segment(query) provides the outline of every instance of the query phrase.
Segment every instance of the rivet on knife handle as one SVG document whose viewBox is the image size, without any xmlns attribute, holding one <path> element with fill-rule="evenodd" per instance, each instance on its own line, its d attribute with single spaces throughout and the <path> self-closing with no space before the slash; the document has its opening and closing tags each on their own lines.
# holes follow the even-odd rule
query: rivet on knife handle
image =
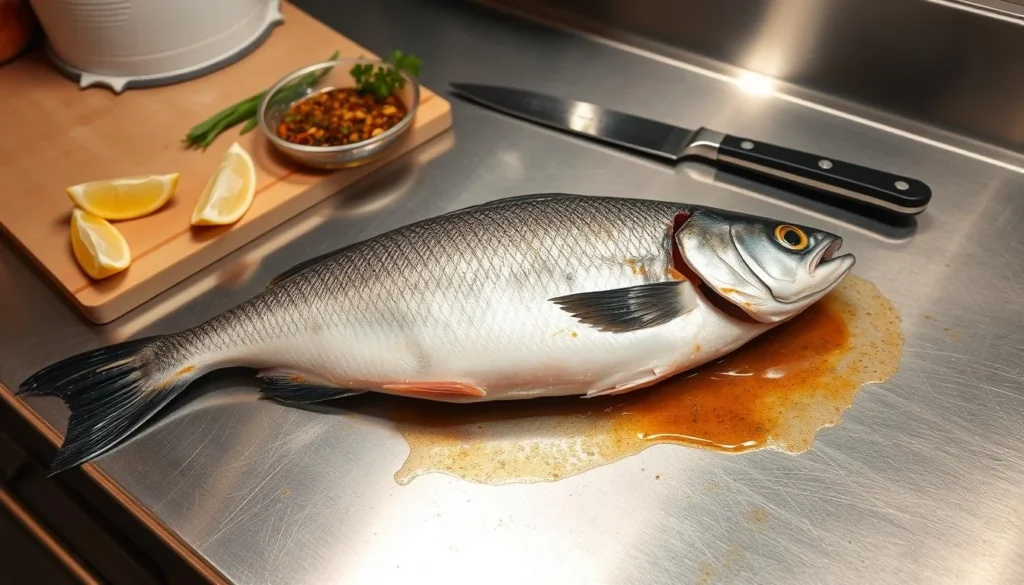
<svg viewBox="0 0 1024 585">
<path fill-rule="evenodd" d="M 923 212 L 931 198 L 931 189 L 921 181 L 842 161 L 750 139 L 725 135 L 718 146 L 717 161 L 767 174 L 783 180 L 802 185 L 874 206 L 880 206 L 898 213 L 915 214 Z"/>
</svg>

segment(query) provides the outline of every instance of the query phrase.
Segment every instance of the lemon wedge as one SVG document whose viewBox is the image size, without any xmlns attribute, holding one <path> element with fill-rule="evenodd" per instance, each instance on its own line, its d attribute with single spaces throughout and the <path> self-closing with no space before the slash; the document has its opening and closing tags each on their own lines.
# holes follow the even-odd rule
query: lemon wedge
<svg viewBox="0 0 1024 585">
<path fill-rule="evenodd" d="M 75 208 L 72 213 L 70 233 L 73 252 L 79 264 L 90 277 L 99 280 L 120 272 L 127 268 L 131 262 L 131 254 L 127 243 L 123 236 L 113 225 L 103 218 L 79 208 Z"/>
<path fill-rule="evenodd" d="M 166 204 L 174 193 L 178 183 L 179 173 L 162 175 L 152 175 L 125 177 L 82 183 L 68 187 L 66 191 L 76 206 L 96 216 L 111 220 L 120 220 L 131 219 L 151 214 Z"/>
<path fill-rule="evenodd" d="M 229 224 L 238 221 L 250 207 L 254 198 L 256 183 L 255 168 L 249 153 L 237 143 L 233 143 L 226 151 L 217 170 L 209 179 L 192 213 L 191 224 L 196 226 Z"/>
</svg>

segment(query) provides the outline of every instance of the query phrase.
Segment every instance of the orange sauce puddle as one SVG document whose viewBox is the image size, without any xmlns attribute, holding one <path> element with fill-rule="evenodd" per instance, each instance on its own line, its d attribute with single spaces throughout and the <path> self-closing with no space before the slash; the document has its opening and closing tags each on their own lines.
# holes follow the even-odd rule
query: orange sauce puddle
<svg viewBox="0 0 1024 585">
<path fill-rule="evenodd" d="M 404 399 L 388 400 L 389 415 L 410 446 L 410 454 L 394 478 L 402 485 L 425 473 L 439 472 L 481 483 L 495 484 L 557 480 L 634 455 L 655 444 L 668 443 L 732 453 L 769 448 L 795 454 L 809 449 L 818 430 L 838 424 L 861 386 L 886 380 L 897 371 L 903 341 L 898 312 L 872 283 L 851 275 L 834 291 L 793 320 L 766 333 L 731 354 L 655 386 L 619 396 L 584 399 L 577 397 L 498 402 L 458 406 Z"/>
</svg>

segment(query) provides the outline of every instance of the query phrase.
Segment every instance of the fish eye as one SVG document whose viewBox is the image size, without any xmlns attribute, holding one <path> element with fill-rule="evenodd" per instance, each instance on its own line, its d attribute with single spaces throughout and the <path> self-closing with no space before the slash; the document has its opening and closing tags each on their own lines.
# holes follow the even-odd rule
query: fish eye
<svg viewBox="0 0 1024 585">
<path fill-rule="evenodd" d="M 799 251 L 807 248 L 809 241 L 807 235 L 799 228 L 789 225 L 777 225 L 774 230 L 774 235 L 777 241 L 784 246 L 790 249 Z"/>
</svg>

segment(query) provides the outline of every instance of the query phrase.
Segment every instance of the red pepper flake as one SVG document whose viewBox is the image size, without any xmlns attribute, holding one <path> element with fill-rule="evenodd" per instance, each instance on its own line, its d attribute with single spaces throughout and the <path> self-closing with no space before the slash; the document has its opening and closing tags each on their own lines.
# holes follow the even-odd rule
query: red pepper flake
<svg viewBox="0 0 1024 585">
<path fill-rule="evenodd" d="M 385 98 L 363 93 L 354 88 L 339 88 L 315 94 L 292 105 L 277 127 L 277 136 L 289 142 L 302 145 L 321 146 L 338 146 L 363 141 L 387 131 L 406 116 L 407 108 L 397 96 L 391 95 Z"/>
</svg>

